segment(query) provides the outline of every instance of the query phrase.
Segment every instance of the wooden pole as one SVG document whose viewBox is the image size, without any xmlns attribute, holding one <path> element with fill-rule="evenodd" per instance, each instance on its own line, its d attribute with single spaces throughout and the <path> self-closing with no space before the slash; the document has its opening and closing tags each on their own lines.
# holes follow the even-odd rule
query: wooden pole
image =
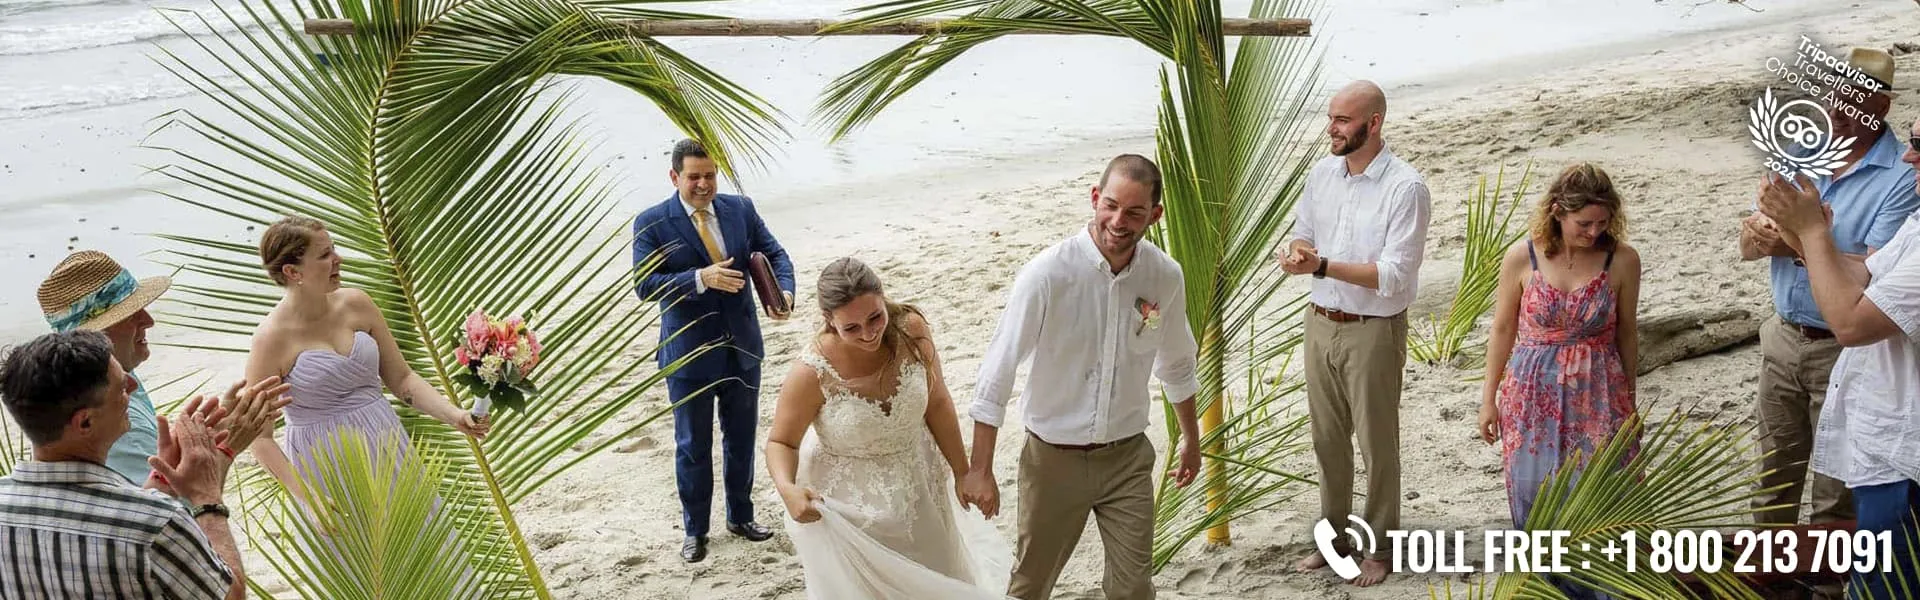
<svg viewBox="0 0 1920 600">
<path fill-rule="evenodd" d="M 908 36 L 965 31 L 969 26 L 954 24 L 955 19 L 938 19 L 928 18 L 881 26 L 821 33 L 823 29 L 840 25 L 845 21 L 818 19 L 795 19 L 773 20 L 749 19 L 664 20 L 631 19 L 615 21 L 625 25 L 636 34 L 653 37 L 775 37 L 904 35 Z M 1311 19 L 1268 19 L 1224 18 L 1221 23 L 1226 36 L 1277 36 L 1298 37 L 1311 35 Z M 318 36 L 354 35 L 354 24 L 348 19 L 310 19 L 304 22 L 305 33 Z M 1039 29 L 1006 31 L 1010 35 L 1093 35 L 1097 34 Z"/>
</svg>

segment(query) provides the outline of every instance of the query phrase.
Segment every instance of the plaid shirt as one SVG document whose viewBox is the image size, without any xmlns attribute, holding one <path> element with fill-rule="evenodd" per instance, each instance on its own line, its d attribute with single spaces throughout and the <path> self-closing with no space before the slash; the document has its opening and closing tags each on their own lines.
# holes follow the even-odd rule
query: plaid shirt
<svg viewBox="0 0 1920 600">
<path fill-rule="evenodd" d="M 198 526 L 181 505 L 159 492 L 141 489 L 104 465 L 78 461 L 50 462 L 28 461 L 18 464 L 12 475 L 0 479 L 0 598 L 132 598 L 217 599 L 225 597 L 232 578 L 223 562 L 217 557 Z"/>
</svg>

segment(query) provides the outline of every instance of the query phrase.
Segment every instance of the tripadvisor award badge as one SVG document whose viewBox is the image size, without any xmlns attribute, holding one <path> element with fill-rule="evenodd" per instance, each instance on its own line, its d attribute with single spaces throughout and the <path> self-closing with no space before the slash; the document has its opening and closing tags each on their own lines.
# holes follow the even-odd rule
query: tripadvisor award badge
<svg viewBox="0 0 1920 600">
<path fill-rule="evenodd" d="M 1830 176 L 1845 165 L 1844 160 L 1857 137 L 1836 137 L 1833 125 L 1824 108 L 1812 100 L 1801 99 L 1779 104 L 1770 86 L 1750 110 L 1749 131 L 1754 145 L 1767 155 L 1766 167 L 1790 179 L 1801 173 L 1811 178 Z"/>
<path fill-rule="evenodd" d="M 1788 88 L 1780 97 L 1770 85 L 1749 109 L 1748 129 L 1752 144 L 1766 155 L 1766 168 L 1788 178 L 1804 175 L 1810 178 L 1828 177 L 1847 167 L 1847 157 L 1855 152 L 1862 137 L 1873 141 L 1883 127 L 1884 99 L 1891 97 L 1892 57 L 1882 51 L 1857 47 L 1847 56 L 1830 53 L 1808 37 L 1802 35 L 1793 58 L 1769 57 L 1765 68 Z"/>
</svg>

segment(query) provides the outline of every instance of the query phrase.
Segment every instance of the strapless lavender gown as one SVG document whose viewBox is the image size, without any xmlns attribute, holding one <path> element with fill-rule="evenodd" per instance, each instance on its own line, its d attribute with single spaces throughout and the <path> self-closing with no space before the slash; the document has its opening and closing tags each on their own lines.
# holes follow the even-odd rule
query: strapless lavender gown
<svg viewBox="0 0 1920 600">
<path fill-rule="evenodd" d="M 396 412 L 383 393 L 383 383 L 379 374 L 379 349 L 371 335 L 357 330 L 350 353 L 342 355 L 330 349 L 307 350 L 298 356 L 286 379 L 290 383 L 293 400 L 283 411 L 286 423 L 284 450 L 294 466 L 310 478 L 314 457 L 335 443 L 331 439 L 344 429 L 357 430 L 368 444 L 368 455 L 373 456 L 386 437 L 396 438 L 401 450 L 410 452 L 407 437 Z"/>
</svg>

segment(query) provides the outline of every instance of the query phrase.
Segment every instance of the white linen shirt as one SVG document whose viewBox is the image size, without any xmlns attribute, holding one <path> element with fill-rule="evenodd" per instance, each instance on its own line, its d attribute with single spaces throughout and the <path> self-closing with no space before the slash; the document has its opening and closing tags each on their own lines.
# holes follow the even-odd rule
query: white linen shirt
<svg viewBox="0 0 1920 600">
<path fill-rule="evenodd" d="M 1909 216 L 1887 246 L 1865 260 L 1871 279 L 1864 296 L 1900 328 L 1903 334 L 1870 345 L 1843 349 L 1831 373 L 1829 390 L 1816 431 L 1812 466 L 1815 471 L 1842 481 L 1852 488 L 1920 479 L 1920 213 Z"/>
<path fill-rule="evenodd" d="M 1361 174 L 1348 175 L 1344 156 L 1328 156 L 1311 167 L 1297 210 L 1293 239 L 1305 241 L 1330 261 L 1344 263 L 1373 263 L 1378 271 L 1377 290 L 1326 277 L 1312 281 L 1310 299 L 1316 305 L 1355 314 L 1384 317 L 1402 313 L 1414 302 L 1430 217 L 1430 193 L 1420 173 L 1384 148 Z"/>
<path fill-rule="evenodd" d="M 1115 442 L 1146 431 L 1151 407 L 1148 377 L 1150 372 L 1162 382 L 1164 393 L 1171 402 L 1187 401 L 1197 392 L 1197 344 L 1186 319 L 1184 276 L 1178 263 L 1148 241 L 1140 241 L 1130 265 L 1116 276 L 1088 233 L 1084 231 L 1041 252 L 1021 269 L 1011 289 L 1005 310 L 983 359 L 969 415 L 977 422 L 1002 427 L 1018 367 L 1031 355 L 1034 360 L 1024 389 L 1026 427 L 1043 440 L 1054 444 L 1075 445 Z M 1147 326 L 1136 301 L 1156 304 L 1160 314 L 1157 326 Z"/>
</svg>

